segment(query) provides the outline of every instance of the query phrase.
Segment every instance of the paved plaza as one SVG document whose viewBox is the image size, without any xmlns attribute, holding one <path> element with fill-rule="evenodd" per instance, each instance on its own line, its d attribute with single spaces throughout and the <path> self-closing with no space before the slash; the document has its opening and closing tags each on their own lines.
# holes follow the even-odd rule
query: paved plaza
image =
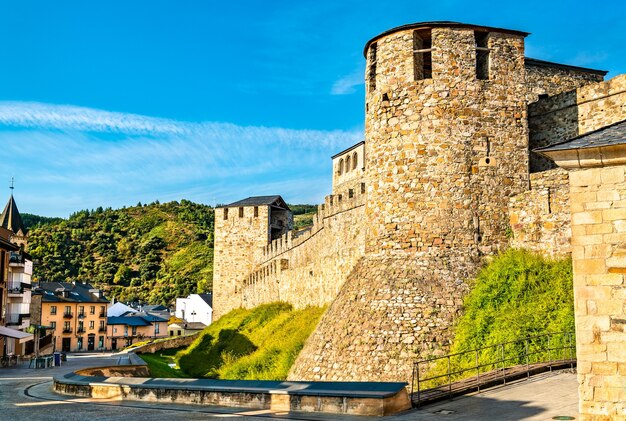
<svg viewBox="0 0 626 421">
<path fill-rule="evenodd" d="M 0 419 L 15 420 L 140 420 L 196 420 L 216 418 L 227 419 L 258 420 L 357 420 L 370 419 L 366 417 L 303 413 L 274 413 L 264 410 L 253 410 L 190 405 L 162 404 L 66 397 L 51 392 L 52 377 L 82 368 L 117 364 L 119 356 L 108 354 L 68 355 L 68 361 L 61 367 L 42 369 L 28 369 L 28 363 L 23 363 L 18 367 L 0 369 Z M 567 372 L 545 374 L 473 395 L 462 397 L 417 409 L 399 415 L 383 418 L 387 420 L 483 420 L 487 419 L 508 420 L 550 420 L 558 416 L 571 416 L 577 418 L 577 383 L 575 374 Z"/>
</svg>

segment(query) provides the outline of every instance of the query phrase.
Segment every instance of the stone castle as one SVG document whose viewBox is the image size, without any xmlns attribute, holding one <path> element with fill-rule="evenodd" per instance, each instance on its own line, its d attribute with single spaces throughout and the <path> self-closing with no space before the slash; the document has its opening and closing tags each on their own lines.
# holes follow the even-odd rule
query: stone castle
<svg viewBox="0 0 626 421">
<path fill-rule="evenodd" d="M 319 207 L 312 226 L 295 232 L 289 208 L 280 196 L 253 197 L 218 208 L 215 214 L 214 317 L 218 318 L 233 308 L 250 307 L 273 301 L 287 301 L 299 309 L 308 305 L 330 305 L 314 333 L 308 340 L 289 377 L 303 380 L 384 381 L 410 380 L 412 362 L 446 351 L 451 339 L 451 326 L 462 310 L 462 301 L 468 290 L 467 280 L 475 275 L 484 258 L 513 245 L 555 255 L 570 254 L 569 174 L 532 150 L 573 138 L 626 119 L 626 75 L 603 81 L 606 72 L 525 58 L 524 49 L 525 32 L 451 22 L 426 22 L 401 26 L 387 31 L 370 40 L 365 47 L 366 69 L 365 140 L 334 156 L 332 192 Z"/>
</svg>

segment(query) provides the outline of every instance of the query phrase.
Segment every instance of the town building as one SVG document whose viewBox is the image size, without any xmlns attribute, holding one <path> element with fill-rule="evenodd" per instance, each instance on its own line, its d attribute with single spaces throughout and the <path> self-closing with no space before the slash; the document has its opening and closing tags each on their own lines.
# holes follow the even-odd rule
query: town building
<svg viewBox="0 0 626 421">
<path fill-rule="evenodd" d="M 31 281 L 33 266 L 32 258 L 25 252 L 28 242 L 28 235 L 12 193 L 0 217 L 0 227 L 3 231 L 3 238 L 14 246 L 11 250 L 7 250 L 8 264 L 3 267 L 6 271 L 6 281 L 3 285 L 2 303 L 4 319 L 3 325 L 11 329 L 24 332 L 30 325 Z M 3 351 L 7 354 L 22 355 L 32 352 L 33 342 L 28 342 L 34 338 L 31 334 L 16 334 L 8 330 L 6 333 L 21 337 L 5 337 Z"/>
<path fill-rule="evenodd" d="M 181 336 L 193 334 L 197 333 L 203 330 L 207 325 L 201 322 L 187 322 L 178 318 L 174 318 L 174 320 L 170 320 L 168 326 L 168 334 L 170 337 L 177 336 Z"/>
<path fill-rule="evenodd" d="M 555 256 L 573 254 L 577 322 L 581 411 L 585 419 L 611 419 L 624 414 L 623 393 L 626 337 L 624 299 L 625 254 L 624 171 L 621 155 L 626 115 L 626 74 L 604 82 L 605 71 L 550 62 L 524 57 L 526 32 L 454 22 L 441 21 L 410 24 L 390 29 L 365 44 L 365 140 L 333 156 L 333 191 L 319 207 L 312 227 L 296 232 L 287 224 L 274 231 L 272 214 L 277 207 L 288 222 L 290 211 L 280 196 L 252 197 L 215 209 L 214 311 L 216 319 L 232 309 L 285 300 L 300 309 L 308 305 L 330 305 L 301 352 L 288 377 L 294 380 L 356 381 L 411 381 L 412 362 L 446 352 L 452 339 L 452 327 L 463 310 L 463 300 L 470 287 L 468 283 L 487 258 L 512 245 Z M 545 155 L 574 169 L 569 173 L 533 150 L 570 141 L 559 148 L 541 150 Z"/>
<path fill-rule="evenodd" d="M 107 318 L 107 336 L 108 340 L 107 345 L 107 349 L 114 350 L 118 350 L 139 342 L 164 338 L 168 336 L 168 319 L 144 312 L 130 312 L 117 316 L 112 316 Z"/>
<path fill-rule="evenodd" d="M 31 319 L 34 324 L 45 326 L 48 332 L 52 334 L 53 348 L 58 351 L 69 352 L 98 351 L 106 349 L 107 339 L 107 307 L 109 302 L 104 296 L 102 291 L 87 284 L 76 282 L 42 282 L 33 284 L 33 290 L 31 308 Z"/>
<path fill-rule="evenodd" d="M 186 298 L 176 298 L 175 316 L 189 323 L 201 323 L 205 326 L 211 324 L 213 311 L 212 306 L 212 294 L 208 293 L 203 294 L 191 294 Z"/>
</svg>

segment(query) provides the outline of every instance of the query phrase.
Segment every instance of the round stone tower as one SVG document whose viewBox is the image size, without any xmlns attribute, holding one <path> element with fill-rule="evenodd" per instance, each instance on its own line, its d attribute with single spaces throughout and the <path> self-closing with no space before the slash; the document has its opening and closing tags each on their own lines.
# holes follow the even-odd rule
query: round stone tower
<svg viewBox="0 0 626 421">
<path fill-rule="evenodd" d="M 367 214 L 368 219 L 367 252 L 375 255 L 414 254 L 447 260 L 446 266 L 462 276 L 473 266 L 478 255 L 492 253 L 506 244 L 508 228 L 507 205 L 509 196 L 519 193 L 528 185 L 528 134 L 525 97 L 524 38 L 528 33 L 509 30 L 450 22 L 427 22 L 406 25 L 387 31 L 367 42 L 364 53 L 367 59 L 366 82 L 366 179 L 368 183 Z"/>
</svg>

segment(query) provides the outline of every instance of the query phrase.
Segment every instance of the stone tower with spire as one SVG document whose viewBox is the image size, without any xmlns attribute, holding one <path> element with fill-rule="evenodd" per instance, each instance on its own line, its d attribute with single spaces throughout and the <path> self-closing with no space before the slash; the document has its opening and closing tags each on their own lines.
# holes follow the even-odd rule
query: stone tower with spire
<svg viewBox="0 0 626 421">
<path fill-rule="evenodd" d="M 0 217 L 0 226 L 4 227 L 12 232 L 11 241 L 12 242 L 25 249 L 27 247 L 28 235 L 27 229 L 25 227 L 19 211 L 12 193 Z M 12 179 L 10 188 L 12 192 L 14 188 Z"/>
</svg>

